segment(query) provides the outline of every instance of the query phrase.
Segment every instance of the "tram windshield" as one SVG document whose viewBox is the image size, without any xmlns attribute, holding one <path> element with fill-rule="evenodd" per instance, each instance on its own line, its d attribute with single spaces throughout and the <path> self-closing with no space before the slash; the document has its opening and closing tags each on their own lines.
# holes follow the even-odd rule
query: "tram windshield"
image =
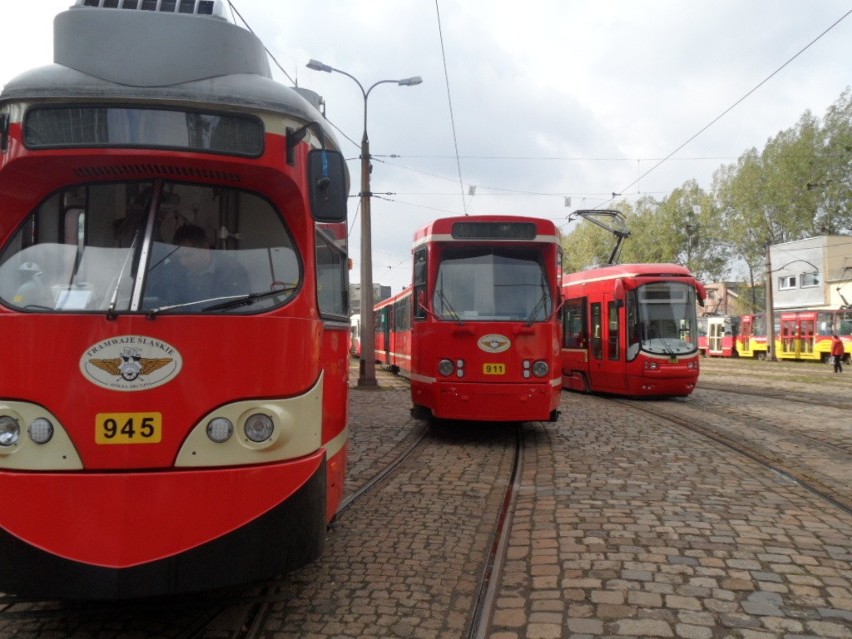
<svg viewBox="0 0 852 639">
<path fill-rule="evenodd" d="M 443 252 L 438 270 L 433 299 L 434 312 L 440 319 L 459 321 L 493 320 L 500 321 L 543 321 L 550 317 L 552 310 L 552 293 L 547 283 L 546 270 L 541 253 L 533 249 L 506 247 L 451 247 Z"/>
<path fill-rule="evenodd" d="M 160 181 L 85 185 L 61 191 L 46 200 L 26 220 L 0 254 L 0 303 L 31 312 L 103 312 L 112 315 L 123 312 L 166 313 L 255 313 L 281 305 L 293 296 L 301 281 L 301 264 L 294 244 L 280 214 L 263 198 L 241 190 Z"/>
<path fill-rule="evenodd" d="M 634 359 L 640 350 L 650 353 L 673 356 L 694 353 L 697 347 L 698 326 L 696 316 L 696 294 L 693 286 L 676 282 L 655 282 L 639 286 L 627 293 L 628 359 Z"/>
</svg>

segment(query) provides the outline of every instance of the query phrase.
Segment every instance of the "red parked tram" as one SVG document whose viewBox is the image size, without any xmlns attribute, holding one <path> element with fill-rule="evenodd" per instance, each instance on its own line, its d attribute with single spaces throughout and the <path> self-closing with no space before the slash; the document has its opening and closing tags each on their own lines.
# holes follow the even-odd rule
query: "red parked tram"
<svg viewBox="0 0 852 639">
<path fill-rule="evenodd" d="M 327 525 L 341 503 L 347 454 L 348 318 L 345 225 L 348 176 L 332 132 L 320 112 L 301 93 L 273 82 L 261 41 L 225 19 L 223 7 L 212 0 L 181 0 L 177 3 L 110 3 L 106 0 L 80 0 L 55 19 L 55 63 L 14 77 L 0 95 L 0 483 L 0 591 L 44 598 L 122 598 L 194 591 L 267 577 L 305 564 L 321 554 Z"/>
<path fill-rule="evenodd" d="M 598 392 L 632 396 L 687 396 L 693 391 L 699 375 L 699 356 L 697 338 L 696 301 L 704 301 L 704 288 L 685 267 L 673 264 L 625 264 L 607 266 L 565 275 L 562 282 L 563 308 L 563 328 L 562 371 L 565 388 L 585 392 Z"/>
<path fill-rule="evenodd" d="M 415 232 L 413 250 L 413 286 L 376 306 L 376 357 L 379 362 L 410 377 L 414 415 L 461 420 L 502 421 L 555 420 L 558 416 L 561 381 L 559 370 L 559 279 L 561 271 L 561 249 L 559 231 L 551 221 L 515 216 L 469 216 L 439 219 Z"/>
</svg>

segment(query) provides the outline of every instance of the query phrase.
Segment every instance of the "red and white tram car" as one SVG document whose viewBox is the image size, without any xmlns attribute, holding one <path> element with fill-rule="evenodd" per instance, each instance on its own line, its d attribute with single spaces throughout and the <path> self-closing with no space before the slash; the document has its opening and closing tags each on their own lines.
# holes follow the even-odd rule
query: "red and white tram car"
<svg viewBox="0 0 852 639">
<path fill-rule="evenodd" d="M 703 287 L 685 267 L 673 264 L 625 264 L 607 266 L 565 275 L 562 280 L 563 320 L 562 372 L 565 388 L 585 392 L 598 392 L 632 396 L 687 396 L 694 390 L 699 374 L 696 303 L 705 296 Z"/>
<path fill-rule="evenodd" d="M 738 346 L 738 337 L 740 333 L 740 318 L 736 316 L 704 316 L 699 318 L 699 334 L 698 345 L 702 356 L 721 357 L 735 357 L 739 355 Z"/>
<path fill-rule="evenodd" d="M 410 377 L 413 414 L 447 419 L 493 421 L 555 420 L 558 416 L 561 382 L 559 367 L 560 324 L 556 316 L 560 298 L 561 248 L 559 231 L 551 221 L 524 217 L 487 215 L 442 218 L 416 231 L 413 248 L 413 286 L 376 306 L 376 360 Z"/>
<path fill-rule="evenodd" d="M 309 562 L 322 552 L 326 528 L 341 500 L 347 456 L 348 317 L 345 224 L 348 176 L 329 124 L 304 95 L 272 80 L 263 45 L 253 34 L 227 21 L 222 5 L 211 0 L 147 3 L 80 0 L 55 18 L 55 63 L 12 78 L 0 95 L 0 431 L 0 591 L 47 598 L 122 598 L 194 591 L 267 577 Z"/>
</svg>

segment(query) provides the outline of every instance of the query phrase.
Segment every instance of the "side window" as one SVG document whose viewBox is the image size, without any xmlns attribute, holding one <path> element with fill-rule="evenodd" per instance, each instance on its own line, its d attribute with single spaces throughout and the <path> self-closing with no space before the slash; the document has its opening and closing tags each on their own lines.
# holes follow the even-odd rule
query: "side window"
<svg viewBox="0 0 852 639">
<path fill-rule="evenodd" d="M 586 298 L 574 298 L 566 301 L 563 307 L 563 331 L 564 337 L 563 344 L 565 348 L 585 349 L 588 345 L 588 334 L 585 310 L 586 304 Z"/>
<path fill-rule="evenodd" d="M 638 354 L 641 341 L 642 340 L 641 329 L 638 316 L 638 307 L 635 290 L 630 290 L 626 296 L 626 309 L 627 319 L 626 323 L 627 335 L 627 360 L 632 361 Z M 706 318 L 703 326 L 704 334 L 706 336 Z"/>
<path fill-rule="evenodd" d="M 425 247 L 415 250 L 413 266 L 413 293 L 412 297 L 413 311 L 413 316 L 415 320 L 424 320 L 426 317 L 426 310 L 420 305 L 419 300 L 422 296 L 425 304 L 426 296 L 427 270 L 427 252 Z"/>
<path fill-rule="evenodd" d="M 591 341 L 593 357 L 598 360 L 602 359 L 602 330 L 603 326 L 602 307 L 601 303 L 593 303 L 591 306 L 591 322 L 592 334 Z"/>
<path fill-rule="evenodd" d="M 321 316 L 334 319 L 347 318 L 349 314 L 348 303 L 348 275 L 346 254 L 322 231 L 318 227 L 316 234 L 317 297 Z"/>
<path fill-rule="evenodd" d="M 608 357 L 611 361 L 620 359 L 620 347 L 619 343 L 620 335 L 620 327 L 618 310 L 618 306 L 614 300 L 607 303 L 608 323 Z"/>
</svg>

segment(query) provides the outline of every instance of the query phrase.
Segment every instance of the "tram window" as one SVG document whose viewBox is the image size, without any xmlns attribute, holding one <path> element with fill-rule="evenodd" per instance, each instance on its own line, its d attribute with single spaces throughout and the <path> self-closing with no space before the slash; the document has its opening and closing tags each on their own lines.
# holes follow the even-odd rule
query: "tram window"
<svg viewBox="0 0 852 639">
<path fill-rule="evenodd" d="M 412 303 L 414 307 L 413 315 L 415 320 L 422 320 L 426 318 L 426 311 L 420 303 L 421 296 L 425 300 L 425 294 L 427 279 L 427 252 L 425 248 L 421 248 L 415 251 L 413 262 L 413 288 Z"/>
<path fill-rule="evenodd" d="M 264 146 L 263 123 L 257 118 L 227 114 L 120 107 L 93 107 L 77 105 L 73 107 L 40 107 L 31 109 L 26 113 L 24 123 L 24 141 L 27 148 L 100 147 L 136 147 L 185 149 L 253 157 L 261 156 Z"/>
<path fill-rule="evenodd" d="M 694 352 L 697 347 L 696 341 L 692 336 L 698 335 L 698 324 L 695 316 L 696 290 L 687 284 L 669 282 L 658 282 L 643 285 L 634 291 L 630 291 L 627 296 L 628 330 L 628 359 L 634 359 L 640 348 L 646 352 L 668 356 Z M 719 322 L 708 322 L 702 322 L 701 332 L 708 332 L 711 343 L 715 336 L 720 335 L 726 330 L 731 333 L 731 324 L 724 327 Z"/>
<path fill-rule="evenodd" d="M 593 357 L 598 360 L 602 359 L 603 341 L 603 337 L 602 333 L 603 329 L 602 307 L 601 303 L 593 303 L 591 306 L 591 319 L 592 333 L 591 344 Z"/>
<path fill-rule="evenodd" d="M 542 321 L 550 316 L 552 308 L 551 292 L 547 284 L 541 253 L 534 249 L 509 248 L 454 247 L 445 249 L 438 270 L 433 297 L 433 307 L 437 315 L 446 320 Z"/>
<path fill-rule="evenodd" d="M 620 324 L 618 312 L 619 304 L 615 301 L 611 301 L 607 303 L 608 322 L 608 357 L 611 361 L 620 359 Z"/>
<path fill-rule="evenodd" d="M 564 348 L 573 348 L 584 349 L 588 346 L 585 308 L 587 302 L 587 298 L 568 299 L 563 306 L 563 324 Z"/>
<path fill-rule="evenodd" d="M 347 318 L 349 314 L 348 303 L 348 265 L 345 252 L 339 248 L 332 238 L 318 228 L 316 235 L 317 297 L 321 316 L 328 318 Z"/>
<path fill-rule="evenodd" d="M 256 313 L 278 306 L 294 296 L 301 282 L 301 266 L 295 247 L 279 213 L 263 198 L 237 190 L 172 183 L 135 182 L 85 185 L 55 195 L 44 202 L 26 220 L 0 254 L 0 303 L 34 312 L 159 312 Z M 193 227 L 193 241 L 182 244 L 172 242 L 179 230 Z"/>
</svg>

